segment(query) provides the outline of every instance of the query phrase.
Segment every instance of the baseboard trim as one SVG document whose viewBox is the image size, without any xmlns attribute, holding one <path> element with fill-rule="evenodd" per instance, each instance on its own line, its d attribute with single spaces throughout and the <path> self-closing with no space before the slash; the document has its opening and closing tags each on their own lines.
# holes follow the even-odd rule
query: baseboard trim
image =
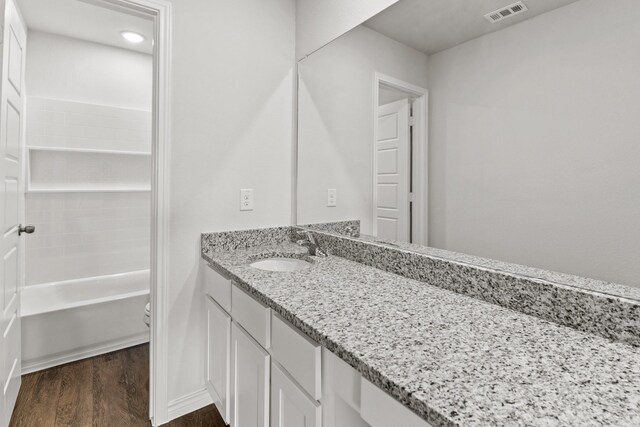
<svg viewBox="0 0 640 427">
<path fill-rule="evenodd" d="M 67 353 L 60 353 L 55 355 L 37 359 L 32 361 L 23 361 L 21 373 L 23 375 L 50 368 L 72 362 L 92 357 L 133 346 L 149 342 L 149 333 L 144 333 L 138 335 L 120 340 L 111 341 L 107 343 L 102 343 L 95 346 L 85 347 L 80 349 L 76 349 Z"/>
<path fill-rule="evenodd" d="M 168 405 L 168 422 L 177 418 L 195 411 L 213 403 L 213 400 L 206 389 L 203 389 L 189 394 L 170 401 Z"/>
</svg>

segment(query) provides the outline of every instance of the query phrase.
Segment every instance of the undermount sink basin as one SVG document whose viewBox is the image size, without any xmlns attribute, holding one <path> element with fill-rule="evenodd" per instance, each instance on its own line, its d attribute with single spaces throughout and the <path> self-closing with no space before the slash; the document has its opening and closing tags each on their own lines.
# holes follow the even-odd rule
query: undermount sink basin
<svg viewBox="0 0 640 427">
<path fill-rule="evenodd" d="M 289 272 L 298 271 L 310 267 L 311 263 L 301 259 L 289 258 L 268 258 L 251 263 L 250 266 L 257 269 L 269 271 L 284 272 Z"/>
</svg>

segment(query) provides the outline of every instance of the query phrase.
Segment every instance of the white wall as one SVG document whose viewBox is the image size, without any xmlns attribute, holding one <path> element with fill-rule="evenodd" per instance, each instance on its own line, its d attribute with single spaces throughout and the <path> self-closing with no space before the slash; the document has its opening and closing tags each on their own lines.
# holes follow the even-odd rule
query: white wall
<svg viewBox="0 0 640 427">
<path fill-rule="evenodd" d="M 442 248 L 638 286 L 640 274 L 640 190 L 640 86 L 637 81 L 640 74 L 640 1 L 618 0 L 614 9 L 609 3 L 598 0 L 583 0 L 501 31 L 482 37 L 429 57 L 430 121 L 430 245 Z"/>
<path fill-rule="evenodd" d="M 390 39 L 363 26 L 359 26 L 300 63 L 298 174 L 298 223 L 302 224 L 352 219 L 361 219 L 361 231 L 367 235 L 372 233 L 373 133 L 372 124 L 374 73 L 379 72 L 422 87 L 427 86 L 427 57 L 422 53 Z M 327 191 L 330 187 L 337 189 L 337 207 L 327 207 Z"/>
<path fill-rule="evenodd" d="M 224 2 L 205 0 L 173 1 L 172 115 L 171 190 L 170 198 L 169 333 L 169 400 L 204 389 L 203 295 L 199 285 L 200 232 L 284 225 L 291 224 L 291 158 L 295 40 L 295 0 L 240 0 Z M 239 212 L 239 192 L 240 188 L 254 188 L 255 211 Z"/>
<path fill-rule="evenodd" d="M 316 50 L 370 18 L 399 0 L 325 0 L 321 1 L 315 0 L 296 0 L 296 58 L 300 59 Z"/>
<path fill-rule="evenodd" d="M 152 73 L 152 56 L 123 49 L 52 34 L 33 31 L 28 31 L 28 46 L 26 64 L 26 77 L 28 96 L 48 98 L 135 109 L 149 110 L 151 105 L 152 85 L 150 77 Z"/>
</svg>

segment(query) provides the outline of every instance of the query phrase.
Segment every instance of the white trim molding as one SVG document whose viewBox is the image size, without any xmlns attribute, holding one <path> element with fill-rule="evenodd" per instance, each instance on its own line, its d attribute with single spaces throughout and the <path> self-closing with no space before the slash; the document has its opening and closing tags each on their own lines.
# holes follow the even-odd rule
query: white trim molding
<svg viewBox="0 0 640 427">
<path fill-rule="evenodd" d="M 169 0 L 84 0 L 101 6 L 119 10 L 125 13 L 149 17 L 154 20 L 153 85 L 152 124 L 153 133 L 152 144 L 152 173 L 151 196 L 152 201 L 151 242 L 151 310 L 150 353 L 150 397 L 149 414 L 153 427 L 169 422 L 168 382 L 168 291 L 170 250 L 169 245 L 169 218 L 171 131 L 171 112 L 172 6 Z"/>
<path fill-rule="evenodd" d="M 173 400 L 168 403 L 168 415 L 169 421 L 190 413 L 208 405 L 213 404 L 213 401 L 209 393 L 206 389 L 200 390 Z"/>
<path fill-rule="evenodd" d="M 376 177 L 377 165 L 377 152 L 375 143 L 378 135 L 377 122 L 379 98 L 379 89 L 381 85 L 406 93 L 413 98 L 413 117 L 419 119 L 415 121 L 413 138 L 414 142 L 413 171 L 413 181 L 414 189 L 413 193 L 417 195 L 413 207 L 412 227 L 413 225 L 412 242 L 423 245 L 428 245 L 428 105 L 428 90 L 384 74 L 375 72 L 373 82 L 372 124 L 373 128 L 373 162 L 372 166 L 373 174 L 373 236 L 377 235 L 377 181 Z"/>
<path fill-rule="evenodd" d="M 136 336 L 117 340 L 92 346 L 74 350 L 69 352 L 32 360 L 22 365 L 22 375 L 31 373 L 72 362 L 112 352 L 126 348 L 135 346 L 149 342 L 149 333 L 144 333 Z"/>
</svg>

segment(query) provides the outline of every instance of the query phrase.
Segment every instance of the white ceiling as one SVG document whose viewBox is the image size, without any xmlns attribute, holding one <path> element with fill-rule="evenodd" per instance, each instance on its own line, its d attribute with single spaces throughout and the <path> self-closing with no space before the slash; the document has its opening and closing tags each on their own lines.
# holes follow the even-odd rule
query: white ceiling
<svg viewBox="0 0 640 427">
<path fill-rule="evenodd" d="M 485 14 L 515 3 L 516 0 L 401 0 L 363 24 L 369 28 L 395 40 L 421 51 L 429 55 L 455 46 L 488 33 L 494 32 L 541 14 L 577 1 L 578 0 L 523 0 L 529 11 L 520 14 L 493 24 L 484 19 Z"/>
<path fill-rule="evenodd" d="M 152 54 L 153 21 L 144 18 L 127 14 L 84 2 L 80 0 L 18 0 L 19 7 L 24 17 L 29 30 L 48 32 L 141 52 Z M 137 45 L 127 42 L 121 37 L 120 31 L 129 30 L 142 34 L 147 40 Z"/>
</svg>

